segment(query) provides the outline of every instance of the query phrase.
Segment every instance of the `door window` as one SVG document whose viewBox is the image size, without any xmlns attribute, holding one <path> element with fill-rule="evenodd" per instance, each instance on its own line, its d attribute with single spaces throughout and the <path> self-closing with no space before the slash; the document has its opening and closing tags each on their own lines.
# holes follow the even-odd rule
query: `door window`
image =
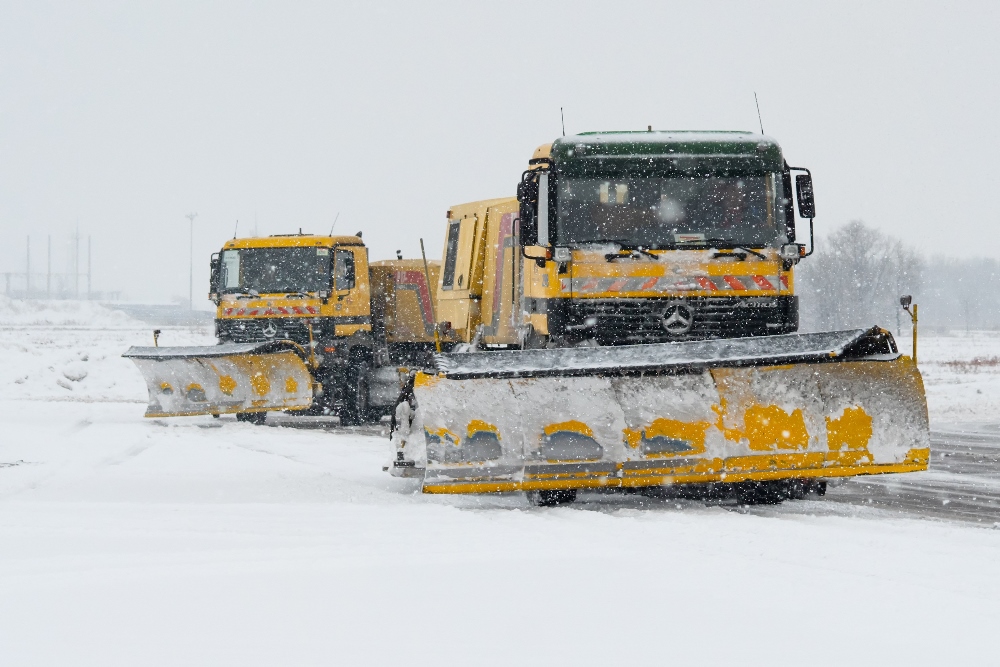
<svg viewBox="0 0 1000 667">
<path fill-rule="evenodd" d="M 344 290 L 353 289 L 355 285 L 355 272 L 354 253 L 348 250 L 337 250 L 335 253 L 334 276 L 334 290 Z"/>
<path fill-rule="evenodd" d="M 224 288 L 230 289 L 240 287 L 240 259 L 238 250 L 227 250 L 223 252 L 222 265 L 222 280 Z"/>
<path fill-rule="evenodd" d="M 454 285 L 456 264 L 458 255 L 459 243 L 460 221 L 451 221 L 449 225 L 444 270 L 443 268 L 442 288 L 446 290 L 452 290 Z"/>
</svg>

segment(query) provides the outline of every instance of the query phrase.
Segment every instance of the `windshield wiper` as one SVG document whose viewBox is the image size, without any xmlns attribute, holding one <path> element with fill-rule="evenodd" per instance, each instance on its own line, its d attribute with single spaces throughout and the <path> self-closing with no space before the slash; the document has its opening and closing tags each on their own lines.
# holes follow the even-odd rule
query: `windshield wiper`
<svg viewBox="0 0 1000 667">
<path fill-rule="evenodd" d="M 637 252 L 658 260 L 659 256 L 649 251 L 647 246 L 632 243 L 626 240 L 614 239 L 598 239 L 594 240 L 577 241 L 576 244 L 614 244 L 618 245 L 620 249 L 618 253 L 609 253 L 605 255 L 606 260 L 611 261 L 622 258 L 630 257 L 632 253 Z M 624 256 L 621 252 L 630 252 Z"/>
<path fill-rule="evenodd" d="M 721 238 L 709 238 L 697 241 L 698 244 L 712 244 L 719 249 L 736 250 L 741 250 L 747 253 L 753 254 L 763 260 L 767 260 L 767 256 L 760 252 L 744 246 L 733 244 L 730 240 Z"/>
</svg>

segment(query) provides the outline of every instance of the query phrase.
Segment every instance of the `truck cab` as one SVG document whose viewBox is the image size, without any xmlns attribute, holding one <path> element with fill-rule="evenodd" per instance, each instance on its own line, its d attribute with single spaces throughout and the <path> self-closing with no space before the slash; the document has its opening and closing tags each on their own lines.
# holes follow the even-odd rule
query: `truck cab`
<svg viewBox="0 0 1000 667">
<path fill-rule="evenodd" d="M 797 242 L 791 172 L 776 140 L 744 132 L 649 132 L 587 133 L 561 138 L 536 150 L 517 187 L 517 197 L 452 206 L 440 280 L 441 318 L 459 340 L 528 347 L 588 344 L 613 345 L 792 333 L 798 328 L 798 302 L 794 292 L 793 266 L 812 250 Z M 811 177 L 806 169 L 795 179 L 801 218 L 814 217 Z"/>
<path fill-rule="evenodd" d="M 369 409 L 368 396 L 376 345 L 372 334 L 371 303 L 367 249 L 359 236 L 325 236 L 292 234 L 229 240 L 212 260 L 211 297 L 217 307 L 215 326 L 219 342 L 248 343 L 285 339 L 298 345 L 312 368 L 317 398 L 312 413 L 338 411 L 343 419 L 354 422 L 362 420 Z"/>
</svg>

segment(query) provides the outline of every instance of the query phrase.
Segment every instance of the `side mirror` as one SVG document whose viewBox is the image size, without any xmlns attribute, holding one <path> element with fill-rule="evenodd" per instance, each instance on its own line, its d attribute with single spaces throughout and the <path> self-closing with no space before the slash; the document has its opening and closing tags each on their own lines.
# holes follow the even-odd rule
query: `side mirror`
<svg viewBox="0 0 1000 667">
<path fill-rule="evenodd" d="M 219 253 L 215 253 L 211 256 L 210 263 L 210 299 L 218 303 L 220 288 L 220 271 L 221 265 Z"/>
<path fill-rule="evenodd" d="M 810 173 L 802 174 L 796 176 L 796 191 L 798 202 L 798 209 L 800 217 L 811 219 L 815 217 L 815 207 L 812 178 Z"/>
<path fill-rule="evenodd" d="M 907 308 L 911 305 L 912 301 L 912 295 L 905 295 L 900 297 L 900 304 L 903 308 Z"/>
<path fill-rule="evenodd" d="M 537 221 L 537 208 L 539 188 L 538 181 L 535 177 L 535 172 L 525 172 L 517 188 L 517 196 L 519 203 L 519 228 L 520 242 L 522 246 L 530 246 L 537 245 L 538 234 Z"/>
</svg>

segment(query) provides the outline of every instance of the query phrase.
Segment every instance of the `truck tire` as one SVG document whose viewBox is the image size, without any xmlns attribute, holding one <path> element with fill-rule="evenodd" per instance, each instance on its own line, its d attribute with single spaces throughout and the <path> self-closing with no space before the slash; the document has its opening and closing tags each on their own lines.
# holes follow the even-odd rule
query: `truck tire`
<svg viewBox="0 0 1000 667">
<path fill-rule="evenodd" d="M 741 505 L 777 505 L 786 500 L 804 497 L 804 493 L 798 496 L 801 491 L 801 480 L 772 480 L 770 481 L 754 481 L 740 482 L 733 485 L 737 502 Z"/>
<path fill-rule="evenodd" d="M 347 369 L 343 405 L 340 413 L 341 423 L 345 425 L 358 425 L 366 422 L 370 417 L 371 410 L 369 402 L 369 395 L 371 380 L 371 372 L 367 362 L 359 361 Z"/>
<path fill-rule="evenodd" d="M 577 494 L 577 489 L 555 489 L 549 490 L 529 491 L 527 494 L 528 502 L 533 506 L 548 507 L 575 502 Z"/>
<path fill-rule="evenodd" d="M 242 412 L 236 414 L 237 421 L 249 423 L 256 425 L 264 425 L 266 421 L 267 412 Z"/>
</svg>

